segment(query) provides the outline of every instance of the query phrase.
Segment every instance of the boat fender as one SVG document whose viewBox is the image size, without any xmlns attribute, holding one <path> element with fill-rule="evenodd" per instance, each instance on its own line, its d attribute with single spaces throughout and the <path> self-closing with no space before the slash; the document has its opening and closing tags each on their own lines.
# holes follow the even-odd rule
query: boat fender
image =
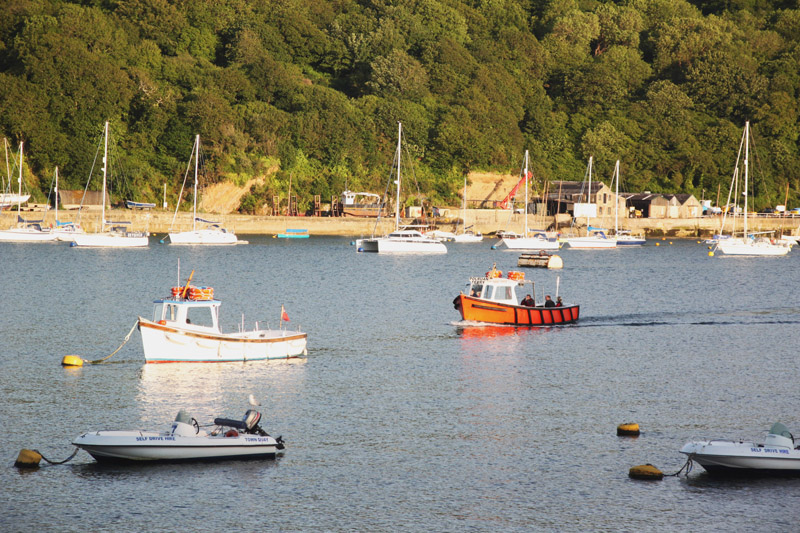
<svg viewBox="0 0 800 533">
<path fill-rule="evenodd" d="M 640 436 L 640 428 L 638 423 L 629 423 L 620 424 L 617 428 L 617 436 Z"/>
<path fill-rule="evenodd" d="M 225 437 L 238 437 L 239 435 L 239 433 L 234 429 L 230 429 L 225 433 Z"/>
<path fill-rule="evenodd" d="M 633 479 L 646 480 L 661 480 L 664 476 L 663 472 L 651 464 L 633 466 L 629 471 L 629 477 Z"/>
<path fill-rule="evenodd" d="M 160 325 L 166 325 L 166 320 L 159 320 L 158 323 Z"/>
</svg>

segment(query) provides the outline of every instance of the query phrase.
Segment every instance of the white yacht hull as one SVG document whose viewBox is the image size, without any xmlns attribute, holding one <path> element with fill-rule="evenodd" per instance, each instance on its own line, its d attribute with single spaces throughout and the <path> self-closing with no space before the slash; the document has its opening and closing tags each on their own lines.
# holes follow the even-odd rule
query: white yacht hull
<svg viewBox="0 0 800 533">
<path fill-rule="evenodd" d="M 459 243 L 475 243 L 482 242 L 483 238 L 482 234 L 466 233 L 461 234 L 456 234 L 452 241 Z"/>
<path fill-rule="evenodd" d="M 608 249 L 617 247 L 617 241 L 613 238 L 598 238 L 589 236 L 591 237 L 581 237 L 569 238 L 567 242 L 571 248 L 578 249 Z"/>
<path fill-rule="evenodd" d="M 121 233 L 109 232 L 104 233 L 93 233 L 75 234 L 73 238 L 73 246 L 84 247 L 110 247 L 114 248 L 131 247 L 147 247 L 150 239 L 146 236 L 129 236 Z"/>
<path fill-rule="evenodd" d="M 433 254 L 447 253 L 447 247 L 442 243 L 432 239 L 397 239 L 386 237 L 381 238 L 361 239 L 356 241 L 358 251 L 369 253 L 395 254 L 400 253 Z"/>
<path fill-rule="evenodd" d="M 713 440 L 688 443 L 681 449 L 681 453 L 688 455 L 710 473 L 725 473 L 730 474 L 757 473 L 800 474 L 800 450 L 778 446 L 758 445 L 754 443 Z"/>
<path fill-rule="evenodd" d="M 200 230 L 173 233 L 169 233 L 169 240 L 170 244 L 183 245 L 228 245 L 237 244 L 240 242 L 235 234 L 224 231 L 205 229 Z"/>
<path fill-rule="evenodd" d="M 186 362 L 223 362 L 283 359 L 307 355 L 307 334 L 283 330 L 259 330 L 228 334 L 202 331 L 200 327 L 195 330 L 174 327 L 158 323 L 139 317 L 138 326 L 141 333 L 145 359 L 147 363 Z"/>
<path fill-rule="evenodd" d="M 548 239 L 543 237 L 535 236 L 533 237 L 504 237 L 501 241 L 508 249 L 513 250 L 558 250 L 560 247 L 560 243 L 555 239 Z"/>
<path fill-rule="evenodd" d="M 791 248 L 791 245 L 779 242 L 775 244 L 765 240 L 746 240 L 739 238 L 730 238 L 719 241 L 717 245 L 717 249 L 726 255 L 753 256 L 780 256 L 787 255 Z"/>
<path fill-rule="evenodd" d="M 19 229 L 12 229 L 0 231 L 0 242 L 52 242 L 56 240 L 57 236 L 53 231 L 43 231 L 21 228 Z"/>
</svg>

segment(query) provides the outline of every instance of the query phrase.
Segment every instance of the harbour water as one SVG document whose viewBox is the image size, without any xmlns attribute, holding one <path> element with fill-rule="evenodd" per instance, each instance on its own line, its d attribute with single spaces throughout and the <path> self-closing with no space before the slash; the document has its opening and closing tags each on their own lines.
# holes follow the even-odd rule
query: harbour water
<svg viewBox="0 0 800 533">
<path fill-rule="evenodd" d="M 703 438 L 760 439 L 772 423 L 779 420 L 800 436 L 797 345 L 800 320 L 799 251 L 782 258 L 708 257 L 706 247 L 694 241 L 652 241 L 644 248 L 597 251 L 562 250 L 563 271 L 525 270 L 536 282 L 537 299 L 555 293 L 582 306 L 579 324 L 556 328 L 477 327 L 461 324 L 451 302 L 470 276 L 481 275 L 495 263 L 503 271 L 515 268 L 518 254 L 490 249 L 492 241 L 474 245 L 449 244 L 447 255 L 398 257 L 358 254 L 347 238 L 317 237 L 301 242 L 249 237 L 251 245 L 228 248 L 173 248 L 152 237 L 149 250 L 86 250 L 57 245 L 0 245 L 3 293 L 0 302 L 1 359 L 0 419 L 4 421 L 2 531 L 265 530 L 308 531 L 564 531 L 585 530 L 688 531 L 736 530 L 785 531 L 797 527 L 800 479 L 713 479 L 696 466 L 689 476 L 648 483 L 627 478 L 629 467 L 650 462 L 669 474 L 685 463 L 678 451 L 687 440 Z M 222 326 L 227 331 L 258 321 L 277 325 L 282 304 L 291 319 L 288 327 L 308 332 L 308 358 L 256 363 L 144 365 L 139 332 L 106 364 L 62 369 L 60 360 L 69 353 L 96 360 L 116 349 L 139 315 L 150 316 L 152 301 L 178 282 L 178 261 L 183 279 L 194 269 L 197 284 L 213 286 L 222 303 Z M 99 466 L 83 451 L 68 463 L 25 472 L 11 466 L 22 448 L 35 448 L 54 461 L 70 456 L 74 436 L 91 429 L 166 429 L 181 408 L 204 424 L 216 417 L 241 418 L 251 393 L 261 400 L 265 429 L 287 441 L 286 453 L 276 460 L 209 464 Z M 637 421 L 644 431 L 639 438 L 617 438 L 616 425 Z"/>
</svg>

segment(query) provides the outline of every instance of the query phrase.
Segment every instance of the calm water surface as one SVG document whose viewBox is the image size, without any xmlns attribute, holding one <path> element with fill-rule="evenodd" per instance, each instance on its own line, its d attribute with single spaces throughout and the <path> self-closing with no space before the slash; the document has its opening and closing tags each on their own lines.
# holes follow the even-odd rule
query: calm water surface
<svg viewBox="0 0 800 533">
<path fill-rule="evenodd" d="M 800 516 L 800 480 L 715 480 L 698 467 L 688 476 L 649 484 L 628 479 L 629 467 L 651 462 L 669 474 L 682 466 L 681 446 L 691 438 L 761 438 L 773 421 L 782 421 L 800 435 L 797 344 L 800 321 L 800 250 L 782 258 L 708 257 L 706 247 L 692 240 L 611 251 L 562 250 L 564 271 L 525 270 L 536 281 L 537 297 L 557 293 L 582 306 L 579 326 L 531 329 L 465 326 L 450 303 L 470 275 L 481 275 L 496 261 L 499 269 L 515 268 L 517 253 L 490 250 L 491 243 L 450 246 L 446 257 L 393 257 L 357 254 L 347 238 L 317 238 L 295 243 L 255 237 L 249 246 L 195 249 L 162 245 L 154 237 L 148 250 L 84 250 L 61 245 L 0 245 L 0 335 L 2 339 L 0 413 L 5 429 L 0 530 L 94 531 L 259 529 L 396 531 L 665 530 L 795 530 Z M 116 349 L 139 315 L 150 316 L 153 301 L 177 282 L 179 259 L 183 278 L 194 268 L 197 283 L 213 286 L 222 303 L 222 323 L 226 331 L 257 320 L 277 325 L 281 303 L 296 326 L 309 334 L 309 357 L 289 362 L 204 365 L 144 365 L 139 332 L 105 365 L 66 369 L 59 364 L 66 353 L 97 360 Z M 72 453 L 71 439 L 90 429 L 166 429 L 182 407 L 202 422 L 243 416 L 250 392 L 261 399 L 266 430 L 287 440 L 286 454 L 275 461 L 204 464 L 99 467 L 84 451 L 66 465 L 21 472 L 11 466 L 21 448 L 35 448 L 56 461 Z M 637 440 L 616 437 L 617 424 L 637 421 L 645 432 Z"/>
</svg>

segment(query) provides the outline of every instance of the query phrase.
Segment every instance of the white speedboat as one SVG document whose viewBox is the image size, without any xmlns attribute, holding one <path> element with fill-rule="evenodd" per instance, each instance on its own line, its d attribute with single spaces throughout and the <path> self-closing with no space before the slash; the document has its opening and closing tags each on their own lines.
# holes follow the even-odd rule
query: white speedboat
<svg viewBox="0 0 800 533">
<path fill-rule="evenodd" d="M 783 423 L 775 423 L 770 429 L 762 445 L 751 442 L 720 440 L 699 441 L 687 443 L 680 451 L 712 474 L 733 474 L 737 475 L 756 474 L 800 475 L 800 449 L 795 446 L 794 437 Z"/>
<path fill-rule="evenodd" d="M 118 431 L 96 431 L 84 433 L 73 440 L 72 444 L 86 451 L 98 462 L 127 462 L 150 461 L 172 462 L 191 461 L 209 461 L 239 459 L 274 459 L 279 450 L 285 449 L 281 437 L 274 438 L 266 433 L 259 425 L 261 414 L 254 410 L 248 410 L 241 421 L 221 418 L 215 418 L 213 429 L 209 432 L 200 427 L 197 421 L 181 409 L 169 430 L 160 432 L 136 430 Z"/>
<path fill-rule="evenodd" d="M 155 300 L 153 321 L 139 316 L 138 325 L 141 335 L 146 363 L 186 362 L 221 362 L 283 359 L 307 355 L 307 333 L 282 329 L 261 329 L 256 321 L 255 329 L 245 330 L 242 326 L 238 332 L 224 333 L 220 330 L 219 319 L 220 301 L 213 298 L 213 287 L 193 287 L 187 282 L 186 287 L 172 287 L 172 297 Z M 289 319 L 282 309 L 280 323 Z"/>
</svg>

